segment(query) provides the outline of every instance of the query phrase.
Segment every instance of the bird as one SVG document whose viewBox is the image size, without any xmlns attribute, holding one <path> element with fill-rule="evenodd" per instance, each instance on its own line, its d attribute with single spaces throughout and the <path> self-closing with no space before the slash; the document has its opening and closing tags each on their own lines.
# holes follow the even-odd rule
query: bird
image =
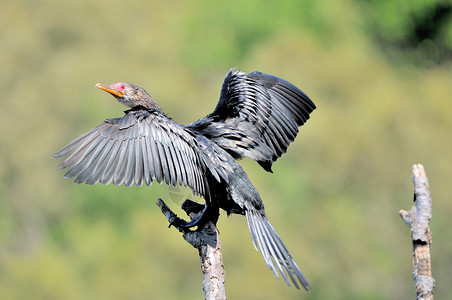
<svg viewBox="0 0 452 300">
<path fill-rule="evenodd" d="M 190 228 L 218 220 L 220 208 L 231 214 L 245 215 L 254 248 L 261 253 L 267 266 L 278 279 L 282 277 L 288 286 L 302 287 L 307 291 L 312 288 L 267 218 L 262 199 L 238 161 L 245 157 L 255 160 L 265 171 L 272 172 L 272 164 L 285 153 L 298 134 L 300 128 L 309 118 L 316 106 L 308 96 L 293 84 L 276 76 L 256 71 L 247 73 L 231 68 L 224 79 L 218 101 L 214 111 L 201 119 L 187 125 L 179 124 L 166 115 L 151 96 L 141 87 L 126 82 L 118 82 L 108 85 L 97 83 L 96 87 L 110 94 L 128 108 L 122 117 L 108 119 L 68 144 L 55 154 L 54 158 L 67 157 L 59 166 L 60 170 L 68 168 L 65 178 L 77 177 L 74 182 L 92 185 L 96 183 L 131 186 L 151 185 L 153 181 L 174 186 L 188 186 L 194 194 L 205 198 L 205 204 L 201 215 L 190 221 L 179 219 L 179 227 Z"/>
</svg>

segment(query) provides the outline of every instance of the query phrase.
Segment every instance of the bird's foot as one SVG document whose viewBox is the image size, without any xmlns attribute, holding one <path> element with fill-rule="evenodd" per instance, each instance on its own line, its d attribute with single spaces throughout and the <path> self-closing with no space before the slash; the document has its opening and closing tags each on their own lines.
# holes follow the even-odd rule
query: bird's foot
<svg viewBox="0 0 452 300">
<path fill-rule="evenodd" d="M 182 232 L 187 232 L 192 231 L 189 229 L 197 226 L 200 230 L 206 223 L 211 222 L 216 225 L 219 215 L 219 208 L 214 206 L 209 206 L 202 204 L 200 204 L 188 199 L 182 204 L 182 208 L 190 217 L 191 221 L 186 221 L 180 218 L 174 213 L 170 210 L 168 206 L 164 203 L 162 199 L 158 199 L 157 204 L 165 215 L 169 223 L 169 227 L 173 226 L 177 229 Z"/>
<path fill-rule="evenodd" d="M 173 212 L 171 210 L 164 202 L 163 200 L 159 198 L 156 203 L 157 205 L 165 216 L 169 223 L 169 227 L 173 226 L 181 232 L 185 233 L 190 231 L 189 227 L 186 226 L 187 222 L 184 220 L 180 218 Z"/>
<path fill-rule="evenodd" d="M 178 218 L 181 221 L 177 223 L 177 227 L 187 229 L 189 229 L 196 226 L 200 227 L 206 223 L 203 218 L 203 215 L 192 218 L 192 220 L 188 222 L 182 219 Z"/>
<path fill-rule="evenodd" d="M 191 227 L 186 225 L 188 224 L 188 222 L 176 216 L 169 221 L 169 225 L 168 228 L 170 228 L 172 226 L 182 232 L 189 232 Z"/>
<path fill-rule="evenodd" d="M 175 215 L 169 221 L 169 228 L 173 226 L 181 231 L 189 232 L 191 228 L 199 225 L 203 225 L 205 222 L 203 224 L 199 223 L 203 220 L 203 216 L 205 212 L 205 205 L 193 201 L 188 199 L 182 204 L 181 208 L 191 217 L 191 221 L 185 221 L 184 219 L 180 218 Z"/>
<path fill-rule="evenodd" d="M 210 221 L 215 224 L 218 219 L 219 215 L 218 208 L 213 207 L 198 203 L 188 199 L 182 204 L 182 209 L 191 217 L 191 221 L 178 224 L 183 228 L 189 229 L 196 226 L 201 227 Z"/>
<path fill-rule="evenodd" d="M 202 211 L 205 207 L 205 205 L 203 204 L 198 203 L 189 199 L 185 199 L 187 200 L 183 202 L 181 207 L 190 217 L 190 214 L 198 214 L 202 212 Z"/>
</svg>

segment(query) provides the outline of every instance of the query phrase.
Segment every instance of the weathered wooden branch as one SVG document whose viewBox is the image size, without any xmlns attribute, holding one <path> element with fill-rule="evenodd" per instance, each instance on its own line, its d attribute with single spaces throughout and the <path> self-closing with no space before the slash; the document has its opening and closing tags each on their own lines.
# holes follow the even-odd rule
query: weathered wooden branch
<svg viewBox="0 0 452 300">
<path fill-rule="evenodd" d="M 408 211 L 400 210 L 399 214 L 411 230 L 413 247 L 413 266 L 414 270 L 413 275 L 415 281 L 416 299 L 429 300 L 433 300 L 433 290 L 435 286 L 435 281 L 432 276 L 430 251 L 432 242 L 429 224 L 432 214 L 432 200 L 430 196 L 430 190 L 428 180 L 424 168 L 422 164 L 415 164 L 412 168 L 414 188 L 414 206 Z"/>
<path fill-rule="evenodd" d="M 219 234 L 215 224 L 211 222 L 206 223 L 205 225 L 195 231 L 183 228 L 177 225 L 178 216 L 165 204 L 163 200 L 159 198 L 156 204 L 161 210 L 166 217 L 171 226 L 173 226 L 183 234 L 183 238 L 191 245 L 198 250 L 201 261 L 201 269 L 204 277 L 203 284 L 203 288 L 206 300 L 220 299 L 221 300 L 226 299 L 225 292 L 225 275 L 221 247 L 221 243 L 219 239 Z M 201 214 L 203 206 L 196 203 L 190 200 L 186 200 L 182 206 L 192 220 Z"/>
</svg>

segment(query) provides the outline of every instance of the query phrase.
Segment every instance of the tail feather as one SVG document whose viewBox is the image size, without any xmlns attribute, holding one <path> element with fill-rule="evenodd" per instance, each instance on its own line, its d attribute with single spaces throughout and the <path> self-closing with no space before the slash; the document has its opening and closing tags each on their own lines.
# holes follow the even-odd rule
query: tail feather
<svg viewBox="0 0 452 300">
<path fill-rule="evenodd" d="M 271 252 L 272 256 L 276 261 L 276 264 L 286 283 L 290 286 L 290 284 L 288 281 L 285 270 L 291 270 L 290 269 L 290 264 L 289 266 L 286 259 L 288 252 L 284 245 L 281 241 L 278 236 L 274 237 L 270 239 L 266 238 L 266 236 L 271 236 L 277 233 L 273 230 L 271 233 L 269 230 L 269 226 L 263 228 L 264 236 L 266 240 L 266 244 L 270 246 L 269 248 Z M 287 273 L 290 277 L 295 286 L 299 289 L 298 283 L 290 271 L 287 271 Z M 263 220 L 273 229 L 267 219 Z"/>
<path fill-rule="evenodd" d="M 266 217 L 256 210 L 246 210 L 246 216 L 253 244 L 257 251 L 259 248 L 268 267 L 275 275 L 279 280 L 279 273 L 281 275 L 288 286 L 291 286 L 291 281 L 298 290 L 301 284 L 305 290 L 311 289 L 309 284 L 287 249 Z"/>
<path fill-rule="evenodd" d="M 277 272 L 273 263 L 272 256 L 276 261 L 277 257 L 276 266 L 281 274 L 286 283 L 290 286 L 290 282 L 289 282 L 285 272 L 282 268 L 281 261 L 286 269 L 287 267 L 284 261 L 279 260 L 279 257 L 281 257 L 280 253 L 275 246 L 274 240 L 271 238 L 266 228 L 262 226 L 263 224 L 259 222 L 256 222 L 258 233 L 257 238 L 258 236 L 258 242 L 267 265 L 273 272 L 279 280 L 279 276 Z M 278 255 L 274 252 L 278 251 Z M 263 247 L 260 245 L 266 245 Z"/>
</svg>

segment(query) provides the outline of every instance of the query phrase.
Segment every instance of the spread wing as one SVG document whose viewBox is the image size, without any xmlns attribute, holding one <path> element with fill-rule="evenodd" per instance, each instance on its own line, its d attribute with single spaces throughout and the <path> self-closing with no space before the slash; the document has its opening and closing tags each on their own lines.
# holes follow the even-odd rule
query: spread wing
<svg viewBox="0 0 452 300">
<path fill-rule="evenodd" d="M 149 186 L 155 178 L 159 183 L 166 182 L 167 184 L 188 186 L 196 193 L 204 196 L 206 192 L 204 178 L 209 171 L 219 182 L 221 177 L 227 181 L 228 165 L 221 161 L 221 157 L 215 154 L 213 148 L 206 139 L 199 138 L 181 125 L 177 124 L 160 112 L 152 110 L 128 110 L 123 118 L 109 119 L 75 140 L 56 153 L 54 157 L 70 156 L 63 161 L 59 167 L 63 169 L 70 168 L 64 177 L 69 178 L 78 175 L 74 183 L 85 183 L 91 185 L 96 183 L 121 185 L 130 186 L 134 184 L 139 187 L 144 183 Z"/>
<path fill-rule="evenodd" d="M 304 124 L 309 118 L 310 113 L 316 108 L 314 104 L 305 93 L 290 83 L 280 78 L 259 72 L 245 73 L 231 69 L 224 80 L 219 101 L 214 111 L 204 119 L 189 125 L 216 142 L 227 151 L 236 157 L 246 156 L 257 161 L 266 171 L 271 171 L 271 166 L 287 149 L 289 145 L 295 138 L 298 132 L 298 127 Z"/>
</svg>

